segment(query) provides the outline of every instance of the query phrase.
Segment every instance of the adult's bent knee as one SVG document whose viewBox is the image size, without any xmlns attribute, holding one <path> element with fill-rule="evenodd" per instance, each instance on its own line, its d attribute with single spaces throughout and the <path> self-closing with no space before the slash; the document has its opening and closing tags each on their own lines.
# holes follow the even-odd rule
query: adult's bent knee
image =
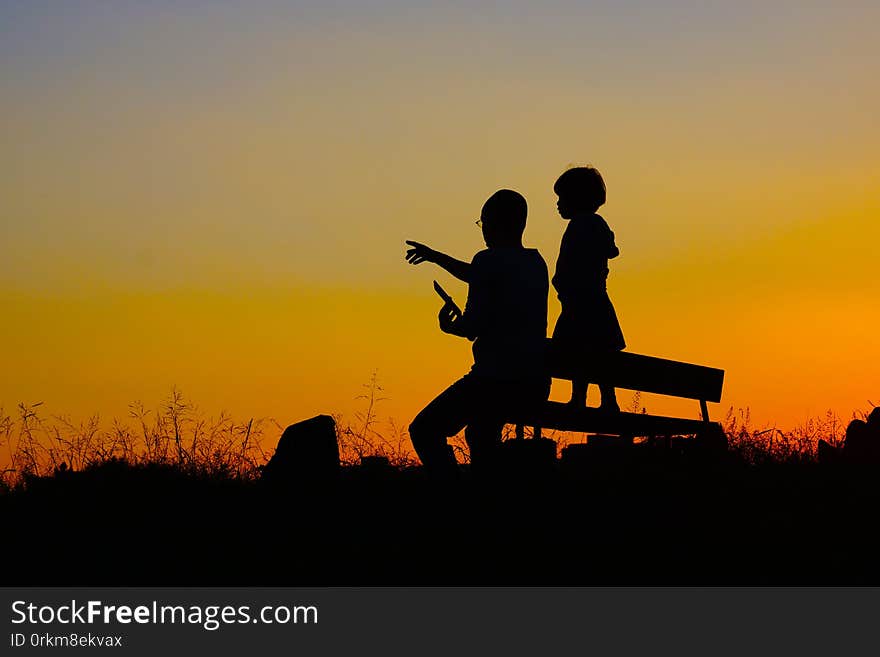
<svg viewBox="0 0 880 657">
<path fill-rule="evenodd" d="M 410 439 L 417 453 L 421 456 L 425 449 L 429 449 L 437 440 L 436 432 L 432 431 L 430 425 L 418 416 L 411 422 L 408 428 Z"/>
</svg>

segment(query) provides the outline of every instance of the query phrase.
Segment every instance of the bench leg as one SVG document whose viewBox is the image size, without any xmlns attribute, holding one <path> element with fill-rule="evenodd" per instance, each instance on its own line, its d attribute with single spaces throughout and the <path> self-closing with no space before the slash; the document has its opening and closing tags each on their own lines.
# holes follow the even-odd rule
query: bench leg
<svg viewBox="0 0 880 657">
<path fill-rule="evenodd" d="M 533 438 L 539 441 L 542 437 L 542 427 L 538 426 L 534 426 Z"/>
<path fill-rule="evenodd" d="M 702 419 L 705 422 L 709 422 L 709 416 L 707 404 L 706 400 L 700 400 L 700 404 Z"/>
</svg>

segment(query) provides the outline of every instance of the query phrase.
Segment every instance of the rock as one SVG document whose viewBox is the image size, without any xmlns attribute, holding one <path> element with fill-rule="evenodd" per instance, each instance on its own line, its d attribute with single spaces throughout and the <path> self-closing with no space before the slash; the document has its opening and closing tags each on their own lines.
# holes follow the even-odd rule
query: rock
<svg viewBox="0 0 880 657">
<path fill-rule="evenodd" d="M 340 468 L 340 461 L 335 422 L 329 415 L 320 415 L 310 419 L 288 426 L 281 436 L 275 453 L 263 469 L 263 480 L 281 483 L 290 483 L 296 481 L 315 481 L 328 480 L 337 476 Z"/>
<path fill-rule="evenodd" d="M 876 464 L 880 463 L 880 429 L 875 414 L 876 408 L 869 417 L 869 423 L 858 419 L 852 420 L 847 427 L 843 450 L 847 461 L 854 463 L 871 463 Z"/>
<path fill-rule="evenodd" d="M 817 459 L 820 464 L 825 465 L 832 464 L 840 462 L 842 452 L 840 448 L 835 447 L 828 442 L 819 438 L 817 446 Z"/>
</svg>

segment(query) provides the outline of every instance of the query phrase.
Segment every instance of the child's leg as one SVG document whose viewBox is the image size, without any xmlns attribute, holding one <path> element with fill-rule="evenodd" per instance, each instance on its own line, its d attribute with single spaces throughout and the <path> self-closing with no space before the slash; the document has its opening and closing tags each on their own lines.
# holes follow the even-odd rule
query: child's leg
<svg viewBox="0 0 880 657">
<path fill-rule="evenodd" d="M 620 411 L 616 396 L 615 387 L 606 384 L 599 386 L 601 397 L 600 408 L 611 411 Z"/>
<path fill-rule="evenodd" d="M 587 393 L 588 387 L 588 381 L 581 379 L 574 379 L 572 382 L 572 396 L 569 403 L 575 405 L 586 406 Z"/>
</svg>

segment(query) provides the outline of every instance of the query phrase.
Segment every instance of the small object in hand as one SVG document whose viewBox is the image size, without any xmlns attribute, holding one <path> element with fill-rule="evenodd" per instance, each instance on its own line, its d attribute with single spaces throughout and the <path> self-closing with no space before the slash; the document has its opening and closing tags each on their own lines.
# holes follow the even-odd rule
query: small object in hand
<svg viewBox="0 0 880 657">
<path fill-rule="evenodd" d="M 439 284 L 435 279 L 433 282 L 434 289 L 444 302 L 447 305 L 451 307 L 456 317 L 461 317 L 462 313 L 451 297 Z"/>
</svg>

